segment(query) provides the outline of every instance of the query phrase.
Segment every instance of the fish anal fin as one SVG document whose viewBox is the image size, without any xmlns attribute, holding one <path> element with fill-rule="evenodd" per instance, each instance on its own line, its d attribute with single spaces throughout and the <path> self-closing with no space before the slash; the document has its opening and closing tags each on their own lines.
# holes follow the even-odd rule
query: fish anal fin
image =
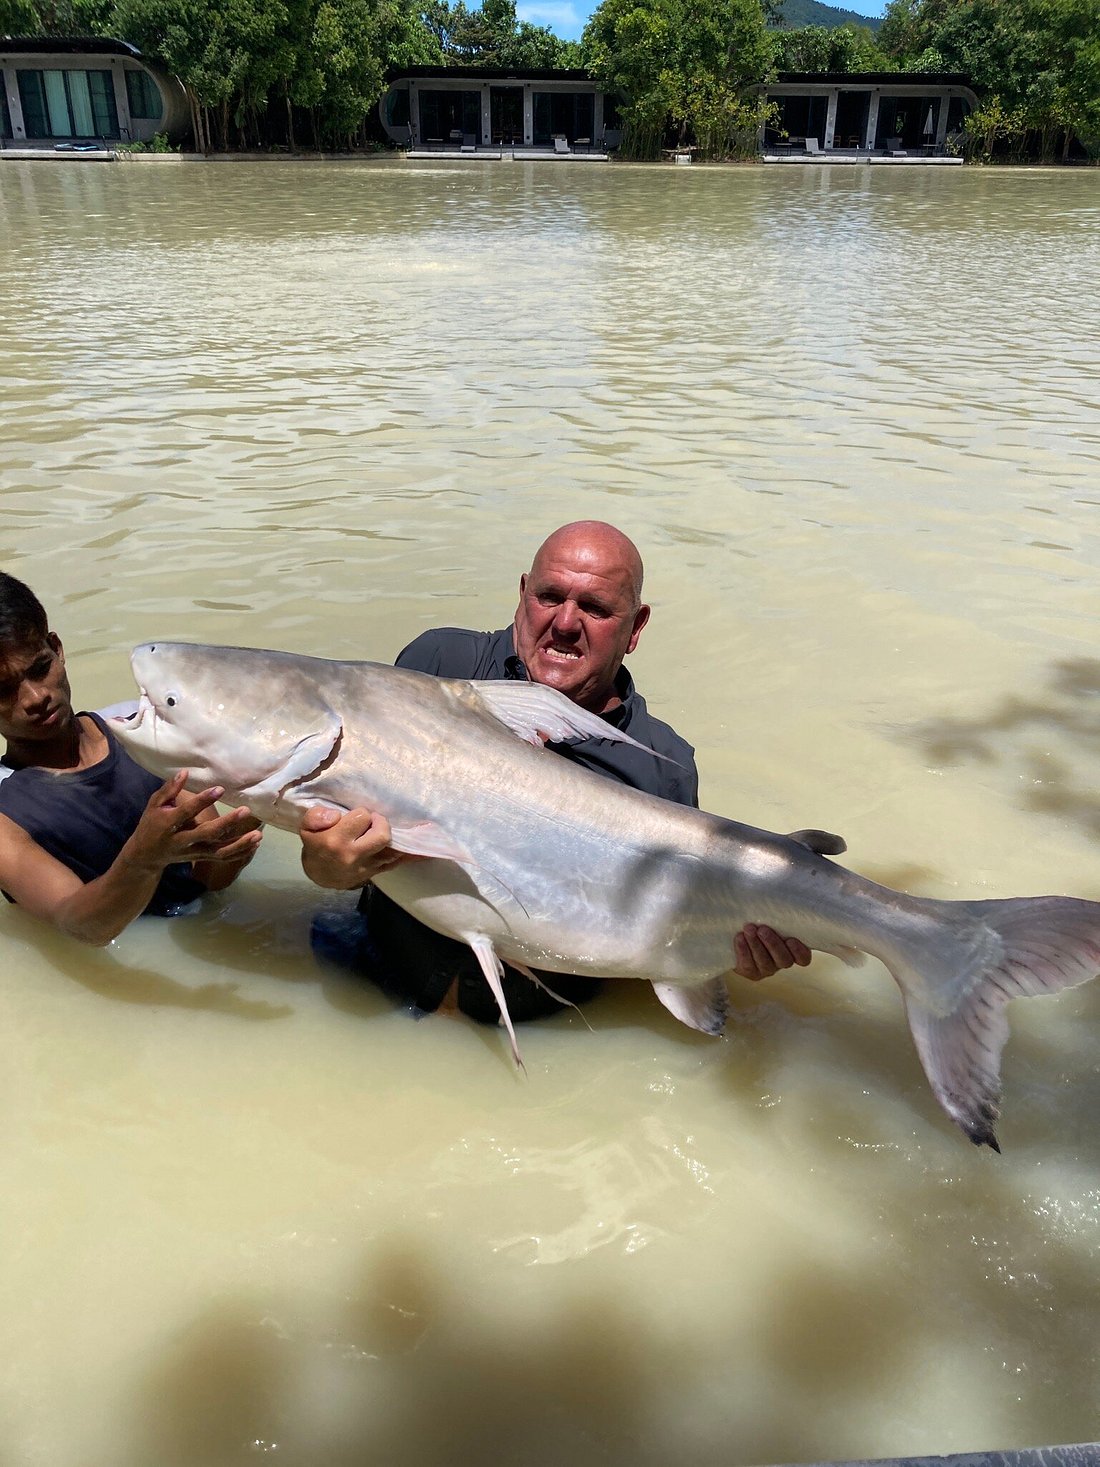
<svg viewBox="0 0 1100 1467">
<path fill-rule="evenodd" d="M 690 1027 L 704 1033 L 718 1036 L 723 1032 L 729 1005 L 729 995 L 724 977 L 715 977 L 689 987 L 663 982 L 652 982 L 653 989 L 661 1003 L 679 1020 Z"/>
<path fill-rule="evenodd" d="M 503 967 L 490 938 L 483 934 L 459 934 L 460 938 L 468 943 L 476 958 L 495 998 L 505 1027 L 509 1037 L 513 1058 L 518 1068 L 526 1071 L 520 1052 L 512 1021 L 502 987 Z"/>
</svg>

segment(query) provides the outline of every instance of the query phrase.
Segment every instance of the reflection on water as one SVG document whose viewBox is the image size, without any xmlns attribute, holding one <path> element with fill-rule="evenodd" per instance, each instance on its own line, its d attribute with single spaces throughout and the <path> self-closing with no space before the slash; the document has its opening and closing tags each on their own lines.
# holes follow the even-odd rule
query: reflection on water
<svg viewBox="0 0 1100 1467">
<path fill-rule="evenodd" d="M 584 514 L 615 519 L 642 544 L 655 614 L 633 664 L 649 702 L 698 746 L 705 805 L 772 828 L 835 828 L 862 872 L 929 895 L 992 896 L 1059 890 L 1099 899 L 1094 571 L 1100 449 L 1096 186 L 1087 171 L 427 168 L 368 166 L 0 166 L 0 502 L 5 567 L 29 579 L 53 610 L 82 704 L 127 694 L 126 648 L 155 635 L 386 659 L 427 625 L 503 625 L 530 550 L 555 523 Z M 724 1044 L 678 1028 L 640 983 L 612 989 L 587 1012 L 535 1027 L 525 1039 L 529 1077 L 513 1074 L 497 1033 L 439 1017 L 415 1022 L 308 952 L 315 895 L 300 877 L 293 842 L 273 832 L 240 887 L 192 918 L 136 925 L 106 954 L 88 954 L 3 913 L 3 1421 L 7 1455 L 51 1467 L 364 1462 L 764 1462 L 1096 1438 L 1098 988 L 1014 1009 L 1000 1159 L 955 1136 L 927 1093 L 888 977 L 829 963 L 734 995 L 736 1019 Z"/>
</svg>

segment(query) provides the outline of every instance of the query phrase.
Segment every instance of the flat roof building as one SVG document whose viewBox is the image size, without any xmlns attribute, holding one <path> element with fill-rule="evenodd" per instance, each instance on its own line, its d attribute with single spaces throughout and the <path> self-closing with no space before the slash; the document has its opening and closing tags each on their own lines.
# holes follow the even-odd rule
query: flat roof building
<svg viewBox="0 0 1100 1467">
<path fill-rule="evenodd" d="M 181 82 L 146 61 L 135 47 L 119 40 L 91 38 L 0 38 L 0 148 L 55 148 L 61 144 L 151 140 L 160 132 L 177 141 L 185 137 L 190 127 L 190 109 Z"/>
<path fill-rule="evenodd" d="M 585 70 L 518 70 L 452 66 L 407 68 L 390 73 L 388 87 L 378 107 L 383 130 L 395 144 L 414 150 L 471 152 L 502 149 L 600 154 L 619 145 L 618 108 Z"/>
<path fill-rule="evenodd" d="M 806 151 L 899 154 L 914 156 L 942 156 L 950 139 L 960 134 L 967 114 L 979 104 L 965 74 L 917 73 L 783 73 L 760 89 L 777 108 L 780 119 L 767 125 L 760 140 L 765 154 L 808 143 Z"/>
</svg>

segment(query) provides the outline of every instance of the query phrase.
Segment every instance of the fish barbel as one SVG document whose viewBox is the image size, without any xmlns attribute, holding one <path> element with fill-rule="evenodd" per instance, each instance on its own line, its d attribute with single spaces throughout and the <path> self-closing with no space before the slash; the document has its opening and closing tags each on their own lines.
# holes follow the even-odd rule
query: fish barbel
<svg viewBox="0 0 1100 1467">
<path fill-rule="evenodd" d="M 163 778 L 186 766 L 193 792 L 215 784 L 265 822 L 294 831 L 310 805 L 372 809 L 388 818 L 395 849 L 429 859 L 401 863 L 375 879 L 380 889 L 427 926 L 469 944 L 495 994 L 518 1061 L 518 1049 L 501 988 L 502 959 L 520 969 L 650 980 L 665 1007 L 693 1027 L 717 1034 L 725 1021 L 732 938 L 747 922 L 762 923 L 854 965 L 868 953 L 883 962 L 899 985 L 916 1048 L 937 1100 L 973 1142 L 998 1148 L 993 1127 L 1000 1110 L 1000 1056 L 1009 1031 L 1004 1006 L 1017 995 L 1041 995 L 1079 984 L 1100 973 L 1100 904 L 1062 896 L 953 902 L 914 897 L 871 882 L 818 853 L 825 845 L 768 832 L 638 792 L 553 754 L 542 743 L 592 737 L 635 742 L 554 690 L 533 683 L 448 680 L 378 664 L 334 661 L 274 651 L 156 642 L 135 648 L 131 661 L 142 694 L 137 714 L 113 728 L 136 761 Z"/>
</svg>

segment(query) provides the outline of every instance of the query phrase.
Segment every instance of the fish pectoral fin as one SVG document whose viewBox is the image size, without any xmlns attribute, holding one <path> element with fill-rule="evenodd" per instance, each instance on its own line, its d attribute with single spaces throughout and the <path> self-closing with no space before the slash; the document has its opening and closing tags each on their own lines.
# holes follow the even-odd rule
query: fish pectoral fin
<svg viewBox="0 0 1100 1467">
<path fill-rule="evenodd" d="M 318 774 L 336 758 L 343 736 L 343 725 L 337 715 L 333 715 L 323 729 L 299 739 L 286 761 L 260 782 L 241 792 L 246 802 L 256 797 L 280 799 L 288 790 Z"/>
<path fill-rule="evenodd" d="M 715 977 L 689 987 L 663 982 L 653 982 L 652 986 L 659 1000 L 674 1016 L 690 1027 L 710 1035 L 719 1035 L 723 1032 L 729 1005 L 729 996 L 724 977 Z"/>
<path fill-rule="evenodd" d="M 517 1067 L 526 1071 L 520 1052 L 502 986 L 504 971 L 503 966 L 490 939 L 483 934 L 459 934 L 460 938 L 468 943 L 479 963 L 498 1005 L 503 1023 L 508 1033 L 513 1057 Z"/>
<path fill-rule="evenodd" d="M 470 681 L 467 685 L 487 712 L 520 738 L 534 745 L 595 738 L 631 745 L 667 762 L 675 762 L 647 747 L 607 722 L 601 717 L 577 706 L 562 693 L 540 684 L 515 682 Z"/>
<path fill-rule="evenodd" d="M 474 865 L 470 852 L 441 827 L 429 820 L 406 826 L 391 825 L 391 846 L 396 850 L 407 854 L 451 860 L 459 864 Z"/>
<path fill-rule="evenodd" d="M 862 951 L 853 947 L 839 944 L 829 945 L 815 944 L 815 950 L 837 957 L 848 967 L 857 968 L 863 965 L 866 961 L 866 954 Z"/>
</svg>

